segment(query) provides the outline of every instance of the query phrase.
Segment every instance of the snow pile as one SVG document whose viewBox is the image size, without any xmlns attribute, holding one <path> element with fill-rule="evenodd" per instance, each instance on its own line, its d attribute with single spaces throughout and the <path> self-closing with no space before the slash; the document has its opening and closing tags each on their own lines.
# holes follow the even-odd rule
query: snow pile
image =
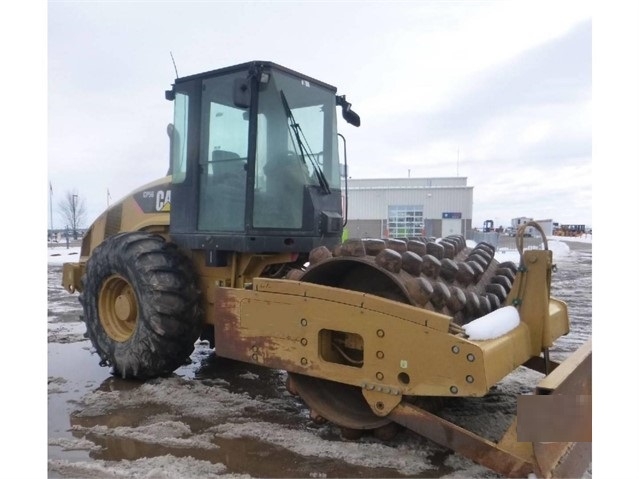
<svg viewBox="0 0 639 479">
<path fill-rule="evenodd" d="M 78 263 L 80 256 L 80 246 L 75 246 L 67 248 L 64 246 L 57 247 L 49 247 L 47 253 L 47 260 L 48 264 L 61 265 L 68 262 L 71 263 Z"/>
<path fill-rule="evenodd" d="M 485 340 L 497 338 L 507 333 L 517 327 L 520 322 L 518 311 L 514 306 L 507 306 L 498 309 L 463 326 L 464 329 L 470 340 Z"/>
</svg>

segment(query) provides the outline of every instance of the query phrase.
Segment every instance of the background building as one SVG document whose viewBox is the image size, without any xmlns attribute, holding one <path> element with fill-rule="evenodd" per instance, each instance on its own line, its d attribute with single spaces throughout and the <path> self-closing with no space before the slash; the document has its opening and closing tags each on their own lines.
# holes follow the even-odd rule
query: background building
<svg viewBox="0 0 639 479">
<path fill-rule="evenodd" d="M 348 179 L 348 192 L 347 209 L 348 221 L 346 228 L 349 237 L 360 238 L 431 236 L 440 237 L 452 234 L 468 235 L 472 230 L 473 187 L 467 185 L 467 177 L 445 177 L 443 178 L 397 178 L 375 179 Z"/>
</svg>

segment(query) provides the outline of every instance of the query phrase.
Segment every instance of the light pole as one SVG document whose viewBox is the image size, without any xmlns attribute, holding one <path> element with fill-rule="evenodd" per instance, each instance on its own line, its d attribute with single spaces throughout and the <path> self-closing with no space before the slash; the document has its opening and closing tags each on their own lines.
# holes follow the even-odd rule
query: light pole
<svg viewBox="0 0 639 479">
<path fill-rule="evenodd" d="M 50 204 L 50 234 L 53 235 L 53 194 L 52 185 L 50 181 L 50 200 L 49 198 Z"/>
<path fill-rule="evenodd" d="M 74 240 L 77 240 L 77 228 L 76 207 L 76 199 L 79 195 L 74 194 L 72 199 L 73 199 L 72 203 L 73 211 L 73 234 Z"/>
</svg>

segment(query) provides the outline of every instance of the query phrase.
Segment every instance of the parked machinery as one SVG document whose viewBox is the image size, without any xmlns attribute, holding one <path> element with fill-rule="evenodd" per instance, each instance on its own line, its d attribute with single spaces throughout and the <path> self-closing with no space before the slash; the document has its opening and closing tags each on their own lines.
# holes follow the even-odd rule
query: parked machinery
<svg viewBox="0 0 639 479">
<path fill-rule="evenodd" d="M 486 395 L 493 386 L 522 364 L 548 374 L 543 386 L 544 394 L 588 395 L 590 384 L 590 349 L 589 344 L 558 367 L 547 355 L 555 340 L 570 331 L 566 304 L 550 296 L 552 253 L 548 248 L 522 251 L 520 264 L 496 262 L 492 245 L 480 243 L 470 248 L 459 234 L 435 241 L 422 238 L 351 240 L 341 243 L 344 218 L 337 137 L 336 105 L 347 122 L 359 127 L 360 119 L 334 87 L 270 62 L 255 61 L 177 79 L 165 97 L 175 105 L 171 129 L 171 175 L 142 187 L 110 207 L 85 232 L 79 262 L 64 264 L 63 283 L 68 292 L 79 292 L 88 334 L 103 364 L 124 378 L 149 378 L 169 374 L 188 359 L 199 336 L 209 339 L 219 356 L 287 371 L 289 390 L 306 402 L 313 418 L 334 422 L 348 438 L 367 430 L 386 438 L 401 425 L 451 448 L 502 474 L 521 477 L 533 472 L 540 476 L 582 473 L 589 464 L 590 443 L 574 435 L 563 442 L 518 441 L 515 423 L 498 443 L 484 439 L 437 416 L 431 406 L 435 398 Z M 493 337 L 472 337 L 479 321 L 501 323 L 501 331 Z M 529 418 L 518 417 L 519 424 L 530 424 Z M 545 410 L 545 414 L 561 415 L 561 411 Z"/>
</svg>

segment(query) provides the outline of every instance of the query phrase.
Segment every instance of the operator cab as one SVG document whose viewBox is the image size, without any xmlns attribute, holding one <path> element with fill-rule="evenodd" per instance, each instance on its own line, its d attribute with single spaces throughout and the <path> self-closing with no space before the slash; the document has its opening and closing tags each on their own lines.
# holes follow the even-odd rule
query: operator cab
<svg viewBox="0 0 639 479">
<path fill-rule="evenodd" d="M 359 119 L 342 96 L 336 96 L 336 88 L 270 62 L 257 61 L 176 79 L 172 89 L 166 92 L 167 99 L 174 101 L 174 123 L 170 130 L 172 187 L 170 233 L 175 242 L 191 249 L 246 252 L 307 252 L 321 244 L 337 244 L 341 239 L 343 223 L 339 155 L 337 149 L 336 105 L 340 105 L 347 122 L 359 126 Z"/>
</svg>

